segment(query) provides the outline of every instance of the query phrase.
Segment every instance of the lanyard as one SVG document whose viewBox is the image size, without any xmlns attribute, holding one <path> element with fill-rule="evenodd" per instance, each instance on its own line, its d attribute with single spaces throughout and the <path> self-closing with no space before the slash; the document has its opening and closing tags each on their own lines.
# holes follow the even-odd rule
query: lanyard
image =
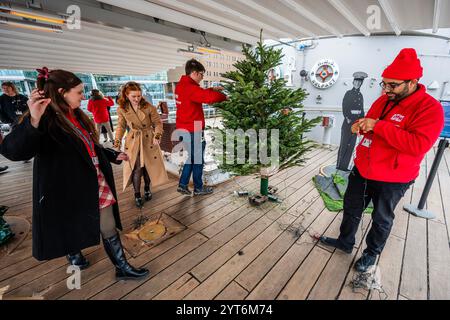
<svg viewBox="0 0 450 320">
<path fill-rule="evenodd" d="M 77 127 L 72 121 L 69 122 L 73 125 L 72 126 L 84 143 L 88 150 L 88 152 L 94 164 L 98 164 L 98 159 L 96 156 L 94 143 L 91 137 L 85 135 L 82 130 Z M 83 127 L 86 132 L 88 131 Z M 82 126 L 81 122 L 80 125 Z"/>
<path fill-rule="evenodd" d="M 84 142 L 89 149 L 90 151 L 90 155 L 95 155 L 95 147 L 93 142 L 91 138 L 86 136 L 85 135 L 81 130 L 74 125 L 74 128 L 77 132 L 80 137 Z"/>
<path fill-rule="evenodd" d="M 387 102 L 384 108 L 383 109 L 383 110 L 379 119 L 379 120 L 383 120 L 397 105 L 399 103 L 394 102 L 392 106 L 388 109 L 388 110 L 385 114 L 386 109 L 390 103 L 390 101 L 387 101 Z"/>
</svg>

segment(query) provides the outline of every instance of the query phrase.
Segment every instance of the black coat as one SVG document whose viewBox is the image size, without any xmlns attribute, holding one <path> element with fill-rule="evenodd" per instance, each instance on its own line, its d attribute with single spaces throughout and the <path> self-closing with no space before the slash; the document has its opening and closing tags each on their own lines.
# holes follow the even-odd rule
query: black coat
<svg viewBox="0 0 450 320">
<path fill-rule="evenodd" d="M 4 123 L 11 124 L 15 124 L 20 116 L 28 110 L 27 102 L 28 98 L 22 94 L 18 94 L 13 97 L 4 94 L 0 96 L 0 121 Z"/>
<path fill-rule="evenodd" d="M 61 130 L 51 136 L 45 129 L 45 119 L 42 119 L 38 130 L 31 125 L 29 117 L 26 117 L 22 123 L 16 126 L 10 134 L 6 136 L 1 147 L 2 154 L 7 158 L 13 161 L 27 160 L 34 157 L 33 178 L 33 256 L 39 260 L 47 260 L 63 256 L 91 246 L 98 245 L 100 241 L 100 222 L 98 184 L 96 171 L 88 152 L 82 141 L 71 136 Z M 95 148 L 99 159 L 100 168 L 116 199 L 117 197 L 112 168 L 110 162 L 115 162 L 115 155 L 106 151 L 100 146 L 96 144 Z M 113 208 L 117 228 L 122 229 L 117 202 Z"/>
</svg>

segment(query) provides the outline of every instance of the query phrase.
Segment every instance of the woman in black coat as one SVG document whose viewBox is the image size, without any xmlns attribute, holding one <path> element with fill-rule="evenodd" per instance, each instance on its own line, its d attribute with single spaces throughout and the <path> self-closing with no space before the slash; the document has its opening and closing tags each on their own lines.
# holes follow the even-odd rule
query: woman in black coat
<svg viewBox="0 0 450 320">
<path fill-rule="evenodd" d="M 48 260 L 66 255 L 70 263 L 83 269 L 90 265 L 81 252 L 82 249 L 99 244 L 101 234 L 106 252 L 116 268 L 116 279 L 138 279 L 148 275 L 148 270 L 134 268 L 127 262 L 117 229 L 122 230 L 112 168 L 110 162 L 118 163 L 129 158 L 126 154 L 105 149 L 98 143 L 98 135 L 93 124 L 79 107 L 83 98 L 83 82 L 71 72 L 60 70 L 49 71 L 45 68 L 39 71 L 38 89 L 34 90 L 28 103 L 29 109 L 17 126 L 4 140 L 2 146 L 2 154 L 11 161 L 27 160 L 34 157 L 33 181 L 33 256 L 39 260 Z"/>
</svg>

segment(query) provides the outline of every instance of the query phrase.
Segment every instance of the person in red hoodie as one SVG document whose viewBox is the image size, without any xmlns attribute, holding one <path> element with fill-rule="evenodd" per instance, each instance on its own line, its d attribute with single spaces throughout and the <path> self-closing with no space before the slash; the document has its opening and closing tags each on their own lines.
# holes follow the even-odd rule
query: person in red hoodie
<svg viewBox="0 0 450 320">
<path fill-rule="evenodd" d="M 349 177 L 349 183 L 344 198 L 344 212 L 338 239 L 321 236 L 320 241 L 325 244 L 351 254 L 355 242 L 355 237 L 363 212 L 372 200 L 374 206 L 372 217 L 372 226 L 366 238 L 367 247 L 360 258 L 355 264 L 355 269 L 360 272 L 365 272 L 375 264 L 376 258 L 383 250 L 394 222 L 394 210 L 400 200 L 419 174 L 420 165 L 424 157 L 437 140 L 444 126 L 444 116 L 442 104 L 426 93 L 426 88 L 418 81 L 423 75 L 423 69 L 414 49 L 406 48 L 401 51 L 392 64 L 383 71 L 381 86 L 385 94 L 375 101 L 366 116 L 353 124 L 352 133 L 364 135 L 356 151 L 355 166 Z"/>
<path fill-rule="evenodd" d="M 177 134 L 183 142 L 184 146 L 188 153 L 188 157 L 182 171 L 177 191 L 186 195 L 191 195 L 188 185 L 192 173 L 194 185 L 194 195 L 203 195 L 213 193 L 213 188 L 204 186 L 202 177 L 204 164 L 204 154 L 206 143 L 204 139 L 205 120 L 202 103 L 213 104 L 226 100 L 226 96 L 220 92 L 224 89 L 221 87 L 206 89 L 200 88 L 200 83 L 203 79 L 204 74 L 206 70 L 202 64 L 194 59 L 187 61 L 185 68 L 186 74 L 182 76 L 175 90 L 176 102 L 177 109 L 176 114 L 176 122 Z"/>
<path fill-rule="evenodd" d="M 87 106 L 88 111 L 92 113 L 94 117 L 94 121 L 96 124 L 99 136 L 101 133 L 102 127 L 106 128 L 107 133 L 111 143 L 115 142 L 114 141 L 108 108 L 114 105 L 114 102 L 111 97 L 105 98 L 101 92 L 94 88 L 91 92 L 91 98 L 88 103 L 88 108 Z M 106 137 L 104 141 L 106 143 Z"/>
</svg>

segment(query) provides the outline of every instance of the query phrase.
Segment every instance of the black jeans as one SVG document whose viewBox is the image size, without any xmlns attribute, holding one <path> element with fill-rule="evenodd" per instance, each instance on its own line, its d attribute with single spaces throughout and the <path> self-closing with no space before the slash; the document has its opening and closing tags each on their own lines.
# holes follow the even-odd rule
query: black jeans
<svg viewBox="0 0 450 320">
<path fill-rule="evenodd" d="M 344 248 L 351 249 L 355 244 L 355 236 L 359 226 L 363 212 L 372 200 L 374 206 L 374 210 L 372 214 L 372 226 L 366 238 L 367 248 L 363 251 L 372 255 L 381 254 L 392 228 L 395 215 L 394 211 L 398 203 L 410 186 L 414 181 L 407 183 L 394 183 L 369 180 L 363 178 L 355 167 L 349 175 L 349 183 L 344 198 L 344 209 L 343 220 L 341 224 L 340 231 L 339 241 Z"/>
</svg>

